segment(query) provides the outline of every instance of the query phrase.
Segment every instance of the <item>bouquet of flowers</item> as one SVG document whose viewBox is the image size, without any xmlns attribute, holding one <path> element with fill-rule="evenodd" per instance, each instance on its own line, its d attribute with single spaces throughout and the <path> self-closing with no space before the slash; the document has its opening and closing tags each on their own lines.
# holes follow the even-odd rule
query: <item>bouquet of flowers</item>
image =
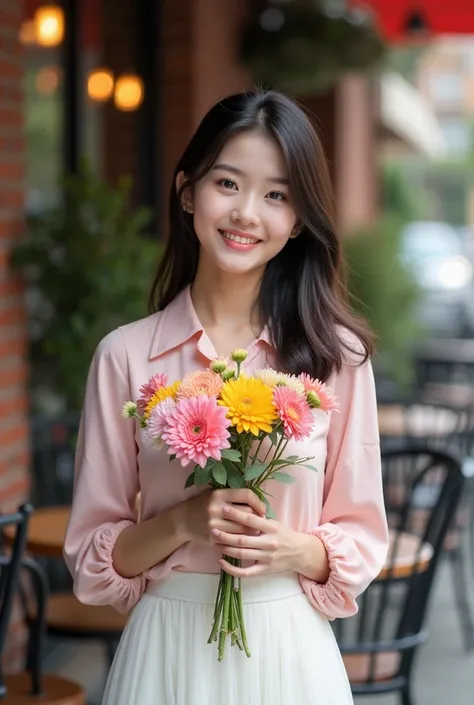
<svg viewBox="0 0 474 705">
<path fill-rule="evenodd" d="M 315 424 L 314 408 L 329 411 L 338 407 L 330 387 L 304 373 L 298 376 L 280 373 L 270 368 L 240 373 L 248 352 L 240 348 L 232 353 L 233 365 L 221 358 L 214 360 L 207 369 L 189 373 L 181 380 L 169 385 L 165 374 L 157 374 L 139 389 L 141 396 L 136 403 L 128 400 L 121 411 L 124 417 L 138 419 L 145 435 L 156 448 L 166 448 L 171 460 L 178 459 L 182 466 L 193 465 L 193 469 L 186 482 L 185 487 L 209 485 L 214 489 L 227 488 L 250 488 L 267 507 L 267 518 L 272 516 L 266 482 L 272 480 L 291 484 L 296 479 L 284 469 L 299 465 L 315 470 L 310 457 L 284 456 L 289 440 L 301 441 L 310 436 Z M 223 660 L 227 637 L 250 657 L 243 614 L 241 581 L 221 570 L 214 612 L 214 621 L 208 643 L 218 640 L 218 661 Z M 240 559 L 224 557 L 232 565 L 241 565 Z"/>
</svg>

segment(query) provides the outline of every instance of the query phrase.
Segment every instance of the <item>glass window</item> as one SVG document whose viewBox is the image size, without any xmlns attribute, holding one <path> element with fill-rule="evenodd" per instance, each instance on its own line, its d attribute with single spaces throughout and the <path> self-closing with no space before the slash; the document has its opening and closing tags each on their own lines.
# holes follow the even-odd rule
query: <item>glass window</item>
<svg viewBox="0 0 474 705">
<path fill-rule="evenodd" d="M 443 118 L 438 121 L 444 136 L 448 151 L 450 155 L 467 158 L 471 150 L 471 131 L 469 123 L 461 118 Z"/>
<path fill-rule="evenodd" d="M 431 98 L 436 102 L 448 104 L 457 104 L 462 102 L 463 96 L 463 83 L 460 75 L 449 73 L 440 73 L 438 74 L 433 74 L 429 80 Z"/>
</svg>

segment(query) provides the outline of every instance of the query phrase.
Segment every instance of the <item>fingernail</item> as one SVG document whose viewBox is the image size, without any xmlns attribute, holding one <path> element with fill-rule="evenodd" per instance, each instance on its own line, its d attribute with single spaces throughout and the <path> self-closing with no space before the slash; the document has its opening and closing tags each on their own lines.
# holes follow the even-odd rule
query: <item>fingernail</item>
<svg viewBox="0 0 474 705">
<path fill-rule="evenodd" d="M 213 535 L 218 536 L 219 536 L 219 532 L 220 534 L 219 530 L 215 529 L 213 529 L 212 532 Z"/>
<path fill-rule="evenodd" d="M 225 513 L 229 513 L 230 511 L 230 507 L 228 506 L 224 506 L 223 508 L 223 512 Z"/>
</svg>

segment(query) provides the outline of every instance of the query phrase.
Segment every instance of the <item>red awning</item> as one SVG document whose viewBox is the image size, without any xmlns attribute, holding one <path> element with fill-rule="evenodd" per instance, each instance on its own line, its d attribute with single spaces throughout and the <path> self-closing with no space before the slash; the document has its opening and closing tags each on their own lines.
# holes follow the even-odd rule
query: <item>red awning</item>
<svg viewBox="0 0 474 705">
<path fill-rule="evenodd" d="M 411 36 L 406 30 L 407 20 L 416 16 L 421 17 L 426 24 L 429 34 L 433 35 L 446 34 L 474 34 L 474 3 L 470 0 L 350 0 L 350 4 L 356 7 L 370 7 L 374 12 L 376 22 L 382 34 L 390 41 L 407 41 Z"/>
</svg>

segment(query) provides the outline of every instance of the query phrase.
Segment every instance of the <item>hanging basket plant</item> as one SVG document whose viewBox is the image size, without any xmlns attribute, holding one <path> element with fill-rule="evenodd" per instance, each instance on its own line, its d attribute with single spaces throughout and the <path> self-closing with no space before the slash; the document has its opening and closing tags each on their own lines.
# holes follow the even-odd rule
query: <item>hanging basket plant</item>
<svg viewBox="0 0 474 705">
<path fill-rule="evenodd" d="M 360 11 L 348 10 L 327 14 L 319 3 L 311 4 L 302 0 L 294 0 L 288 3 L 268 2 L 251 11 L 249 19 L 242 32 L 240 45 L 241 59 L 251 72 L 255 80 L 267 86 L 273 86 L 303 95 L 321 92 L 332 86 L 343 73 L 365 71 L 379 65 L 385 54 L 385 45 L 371 23 L 369 15 Z"/>
</svg>

